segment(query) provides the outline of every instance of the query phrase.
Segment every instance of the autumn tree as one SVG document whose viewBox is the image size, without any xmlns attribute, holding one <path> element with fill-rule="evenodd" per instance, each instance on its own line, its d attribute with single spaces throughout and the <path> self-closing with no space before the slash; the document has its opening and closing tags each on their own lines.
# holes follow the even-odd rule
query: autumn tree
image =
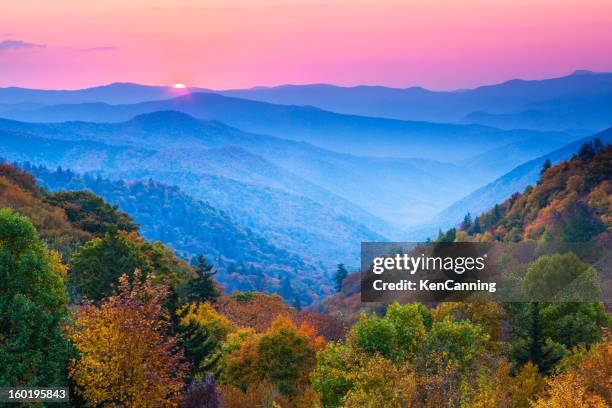
<svg viewBox="0 0 612 408">
<path fill-rule="evenodd" d="M 79 306 L 76 311 L 74 326 L 69 335 L 81 358 L 71 360 L 70 375 L 76 384 L 77 392 L 92 406 L 179 406 L 187 366 L 182 360 L 182 352 L 177 352 L 177 340 L 166 334 L 168 319 L 163 307 L 167 291 L 164 286 L 153 284 L 151 276 L 143 280 L 137 270 L 131 283 L 127 275 L 121 275 L 117 294 L 103 300 L 100 306 L 90 305 Z"/>
<path fill-rule="evenodd" d="M 64 284 L 65 268 L 59 261 L 59 255 L 48 250 L 38 237 L 35 229 L 27 219 L 14 213 L 8 209 L 0 209 L 0 386 L 64 386 L 68 357 L 67 343 L 63 337 L 61 327 L 67 319 L 67 298 Z"/>
<path fill-rule="evenodd" d="M 586 408 L 600 408 L 609 407 L 612 402 L 612 396 L 610 392 L 610 378 L 612 378 L 612 345 L 608 340 L 600 343 L 587 352 L 583 352 L 581 357 L 576 365 L 568 367 L 556 373 L 547 382 L 547 388 L 545 394 L 532 405 L 535 408 L 563 408 L 567 407 Z"/>
<path fill-rule="evenodd" d="M 225 316 L 236 325 L 242 327 L 249 327 L 254 329 L 258 332 L 262 332 L 268 329 L 276 318 L 280 316 L 293 317 L 296 313 L 295 309 L 290 308 L 282 299 L 278 294 L 269 294 L 258 292 L 238 292 L 228 296 L 220 296 L 214 305 L 215 309 Z"/>
<path fill-rule="evenodd" d="M 290 319 L 281 316 L 277 318 L 267 330 L 260 334 L 256 334 L 250 329 L 238 331 L 229 338 L 225 345 L 226 355 L 224 359 L 223 381 L 227 384 L 231 384 L 245 391 L 258 384 L 266 382 L 275 386 L 280 393 L 291 398 L 296 397 L 309 386 L 309 375 L 315 365 L 316 359 L 315 354 L 325 343 L 323 339 L 317 335 L 311 327 L 305 325 L 298 328 Z"/>
</svg>

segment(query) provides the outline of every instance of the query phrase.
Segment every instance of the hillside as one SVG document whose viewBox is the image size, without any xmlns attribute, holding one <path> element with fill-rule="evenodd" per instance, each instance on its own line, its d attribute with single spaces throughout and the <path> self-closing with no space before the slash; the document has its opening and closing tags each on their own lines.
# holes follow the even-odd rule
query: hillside
<svg viewBox="0 0 612 408">
<path fill-rule="evenodd" d="M 0 139 L 7 142 L 0 144 L 0 156 L 12 161 L 27 162 L 52 168 L 60 166 L 82 173 L 91 172 L 116 179 L 152 179 L 177 186 L 194 197 L 208 202 L 216 208 L 221 208 L 243 225 L 248 226 L 280 247 L 295 253 L 302 253 L 311 263 L 333 265 L 339 262 L 356 263 L 359 251 L 359 240 L 383 240 L 384 237 L 350 217 L 354 214 L 375 225 L 385 225 L 385 223 L 350 204 L 272 165 L 260 158 L 236 149 L 185 149 L 181 151 L 157 151 L 127 146 L 114 146 L 83 140 L 78 142 L 43 138 L 26 133 L 0 130 Z M 316 199 L 327 197 L 327 202 L 334 205 L 332 209 L 294 192 L 301 184 L 305 187 L 303 194 L 317 194 Z M 293 190 L 275 188 L 261 184 L 265 179 L 277 188 L 281 182 Z M 236 177 L 242 181 L 224 176 L 219 173 Z M 248 163 L 245 158 L 253 159 Z"/>
<path fill-rule="evenodd" d="M 39 184 L 53 191 L 82 190 L 92 191 L 131 216 L 140 225 L 140 232 L 147 240 L 160 241 L 174 249 L 176 253 L 187 260 L 203 254 L 219 271 L 217 278 L 226 288 L 228 292 L 235 290 L 257 290 L 275 292 L 280 291 L 278 275 L 290 277 L 294 288 L 302 294 L 301 301 L 305 304 L 326 294 L 327 280 L 320 266 L 307 263 L 303 259 L 272 244 L 262 236 L 237 223 L 224 212 L 191 197 L 178 188 L 151 181 L 130 183 L 86 176 L 82 177 L 68 170 L 51 171 L 39 166 L 21 165 L 25 170 L 35 176 Z M 62 193 L 56 193 L 61 198 Z"/>
<path fill-rule="evenodd" d="M 216 121 L 202 121 L 177 111 L 164 111 L 140 115 L 125 122 L 113 123 L 72 122 L 45 124 L 0 120 L 0 128 L 74 142 L 90 141 L 140 150 L 165 150 L 157 154 L 132 153 L 138 160 L 125 159 L 119 167 L 146 167 L 155 172 L 166 167 L 181 168 L 191 172 L 213 174 L 248 183 L 255 183 L 308 198 L 353 219 L 384 236 L 400 237 L 401 233 L 388 224 L 402 226 L 420 223 L 480 186 L 489 182 L 515 166 L 558 146 L 559 142 L 545 138 L 533 138 L 500 147 L 459 163 L 444 163 L 437 160 L 376 158 L 338 153 L 308 144 L 245 132 Z M 78 162 L 61 164 L 66 167 L 83 166 Z M 227 146 L 240 147 L 248 152 L 227 148 Z M 116 166 L 108 165 L 108 172 L 117 170 Z M 393 196 L 394 200 L 380 199 Z"/>
<path fill-rule="evenodd" d="M 44 193 L 36 184 L 35 180 L 31 175 L 5 163 L 0 163 L 0 207 L 12 209 L 21 215 L 28 217 L 37 229 L 42 239 L 52 248 L 60 252 L 66 261 L 76 248 L 93 237 L 93 233 L 77 227 L 70 222 L 63 209 L 45 202 Z"/>
<path fill-rule="evenodd" d="M 526 187 L 522 193 L 514 192 L 509 198 L 491 206 L 483 213 L 475 213 L 469 225 L 464 222 L 460 228 L 449 231 L 456 242 L 469 241 L 486 241 L 521 242 L 531 240 L 537 240 L 561 242 L 582 242 L 597 241 L 609 246 L 612 236 L 612 145 L 606 145 L 599 139 L 584 142 L 572 157 L 549 168 L 542 173 L 535 185 Z M 332 315 L 340 314 L 351 320 L 356 320 L 363 309 L 361 301 L 361 285 L 360 272 L 350 274 L 344 281 L 342 291 L 326 299 L 320 307 Z M 377 310 L 378 304 L 367 304 L 370 309 Z M 610 273 L 605 263 L 605 272 Z"/>
<path fill-rule="evenodd" d="M 445 229 L 458 224 L 468 212 L 472 214 L 478 214 L 503 201 L 514 193 L 536 183 L 539 177 L 542 166 L 547 159 L 553 164 L 566 160 L 576 153 L 585 142 L 591 141 L 595 138 L 599 138 L 605 143 L 612 143 L 612 128 L 592 136 L 569 144 L 535 159 L 528 161 L 483 187 L 478 189 L 450 206 L 435 217 L 428 227 L 424 225 L 420 234 L 432 237 L 440 228 Z"/>
<path fill-rule="evenodd" d="M 604 144 L 599 138 L 593 141 L 585 143 L 572 158 L 542 172 L 537 184 L 526 188 L 522 194 L 515 194 L 510 198 L 474 219 L 470 225 L 463 225 L 462 230 L 472 235 L 481 235 L 486 239 L 514 242 L 525 240 L 559 240 L 565 242 L 587 242 L 606 232 L 612 232 L 612 174 L 612 146 Z"/>
</svg>

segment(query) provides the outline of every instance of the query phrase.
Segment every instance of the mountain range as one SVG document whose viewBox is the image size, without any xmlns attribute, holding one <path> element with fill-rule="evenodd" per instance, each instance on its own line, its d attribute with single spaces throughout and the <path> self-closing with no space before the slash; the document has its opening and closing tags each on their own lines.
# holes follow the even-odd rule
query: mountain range
<svg viewBox="0 0 612 408">
<path fill-rule="evenodd" d="M 544 132 L 528 130 L 503 130 L 481 125 L 462 125 L 388 119 L 335 113 L 312 107 L 280 105 L 224 96 L 212 93 L 195 93 L 170 99 L 130 104 L 111 105 L 103 103 L 60 104 L 29 110 L 6 111 L 1 113 L 1 117 L 31 122 L 62 122 L 67 121 L 118 122 L 127 121 L 138 115 L 160 111 L 180 111 L 203 120 L 216 120 L 245 131 L 307 143 L 334 151 L 362 156 L 405 158 L 421 158 L 443 161 L 463 160 L 479 153 L 511 143 L 535 137 L 542 137 L 565 142 L 573 138 L 570 134 L 559 132 Z"/>
<path fill-rule="evenodd" d="M 284 105 L 310 106 L 338 113 L 405 120 L 457 123 L 475 123 L 507 129 L 523 128 L 528 129 L 570 131 L 578 136 L 591 134 L 609 127 L 609 118 L 612 111 L 612 73 L 578 70 L 564 77 L 536 80 L 514 79 L 501 83 L 454 91 L 432 91 L 420 87 L 392 88 L 381 86 L 366 86 L 342 87 L 325 84 L 299 85 L 285 85 L 274 87 L 258 87 L 246 89 L 216 90 L 194 87 L 184 90 L 163 86 L 153 86 L 129 83 L 119 83 L 78 90 L 43 90 L 20 88 L 0 88 L 0 113 L 15 118 L 25 118 L 25 111 L 40 109 L 43 105 L 76 104 L 97 102 L 107 104 L 131 104 L 156 100 L 168 99 L 188 93 L 211 92 L 227 96 Z M 44 111 L 36 114 L 40 119 L 44 116 Z"/>
<path fill-rule="evenodd" d="M 20 163 L 52 190 L 84 189 L 94 192 L 133 217 L 147 239 L 164 241 L 186 259 L 203 252 L 221 270 L 221 280 L 228 289 L 281 291 L 293 288 L 305 294 L 299 301 L 307 304 L 330 293 L 331 272 L 339 262 L 358 266 L 360 241 L 422 240 L 458 223 L 468 211 L 475 215 L 536 182 L 545 159 L 556 163 L 569 157 L 605 123 L 609 117 L 612 74 L 579 72 L 567 77 L 537 81 L 512 80 L 505 83 L 456 92 L 433 92 L 421 88 L 343 87 L 312 85 L 221 91 L 194 88 L 184 89 L 121 83 L 80 90 L 53 91 L 12 88 L 0 90 L 0 157 Z M 611 140 L 609 130 L 594 135 L 606 142 Z"/>
</svg>

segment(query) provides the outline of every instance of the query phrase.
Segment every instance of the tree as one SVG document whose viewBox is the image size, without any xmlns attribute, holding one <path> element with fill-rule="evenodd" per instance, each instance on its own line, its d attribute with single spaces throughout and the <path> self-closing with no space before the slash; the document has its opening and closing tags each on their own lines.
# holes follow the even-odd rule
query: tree
<svg viewBox="0 0 612 408">
<path fill-rule="evenodd" d="M 468 212 L 465 216 L 460 226 L 461 230 L 465 231 L 469 230 L 469 229 L 472 224 L 472 218 L 470 213 Z"/>
<path fill-rule="evenodd" d="M 215 301 L 220 294 L 213 278 L 217 271 L 213 269 L 212 265 L 208 263 L 206 259 L 200 254 L 195 260 L 194 265 L 198 276 L 187 283 L 187 290 L 186 299 L 190 302 L 194 302 Z"/>
<path fill-rule="evenodd" d="M 207 374 L 218 375 L 220 367 L 219 360 L 221 356 L 221 344 L 231 332 L 235 330 L 230 321 L 224 316 L 215 311 L 208 303 L 199 303 L 185 306 L 177 312 L 179 319 L 179 330 L 181 342 L 185 351 L 186 360 L 190 363 L 190 380 L 202 381 Z"/>
<path fill-rule="evenodd" d="M 59 255 L 49 251 L 37 236 L 36 231 L 27 218 L 17 215 L 8 209 L 0 209 L 0 386 L 64 386 L 68 359 L 68 345 L 63 337 L 61 328 L 67 317 L 67 298 L 64 284 L 65 268 L 59 261 Z"/>
<path fill-rule="evenodd" d="M 342 284 L 348 275 L 348 271 L 346 269 L 344 264 L 338 264 L 336 273 L 334 277 L 335 286 L 336 292 L 341 292 L 342 290 Z"/>
<path fill-rule="evenodd" d="M 552 165 L 551 160 L 547 158 L 544 163 L 540 172 L 540 175 L 543 175 Z"/>
<path fill-rule="evenodd" d="M 269 383 L 275 386 L 281 394 L 290 397 L 295 397 L 304 391 L 309 383 L 309 375 L 315 365 L 316 359 L 315 352 L 325 344 L 312 328 L 304 325 L 299 328 L 288 318 L 279 316 L 265 332 L 256 335 L 252 329 L 244 329 L 230 335 L 224 345 L 225 352 L 222 379 L 225 383 L 238 387 L 244 392 L 265 382 Z"/>
<path fill-rule="evenodd" d="M 583 301 L 596 299 L 601 291 L 597 279 L 597 273 L 594 268 L 583 262 L 574 254 L 570 252 L 565 254 L 558 254 L 539 257 L 528 269 L 523 282 L 523 287 L 528 299 L 532 300 L 549 301 Z"/>
<path fill-rule="evenodd" d="M 525 364 L 531 362 L 536 365 L 541 372 L 546 374 L 551 371 L 564 355 L 565 351 L 564 347 L 548 338 L 542 333 L 542 327 L 541 304 L 537 302 L 518 305 L 512 318 L 511 327 L 510 353 L 517 367 L 521 367 Z"/>
<path fill-rule="evenodd" d="M 151 276 L 142 281 L 140 271 L 135 271 L 132 283 L 124 273 L 119 280 L 118 293 L 103 300 L 99 307 L 91 304 L 78 307 L 75 314 L 75 323 L 69 335 L 81 358 L 71 360 L 70 375 L 75 382 L 77 391 L 90 405 L 131 406 L 179 406 L 187 365 L 182 360 L 182 352 L 177 352 L 177 339 L 167 335 L 168 317 L 163 307 L 167 291 L 163 285 L 154 285 Z"/>
<path fill-rule="evenodd" d="M 71 259 L 69 270 L 69 282 L 73 297 L 78 301 L 85 297 L 91 301 L 98 302 L 112 293 L 120 276 L 124 273 L 131 277 L 135 269 L 139 269 L 143 278 L 152 273 L 153 282 L 166 285 L 170 293 L 166 300 L 166 306 L 173 316 L 178 303 L 181 303 L 178 292 L 191 279 L 195 277 L 194 271 L 188 264 L 176 258 L 172 251 L 159 242 L 147 242 L 135 232 L 129 233 L 122 231 L 113 234 L 109 233 L 100 238 L 96 238 L 85 244 L 75 253 Z"/>
<path fill-rule="evenodd" d="M 262 371 L 265 379 L 276 385 L 281 393 L 288 396 L 293 396 L 308 385 L 309 378 L 308 376 L 314 367 L 316 362 L 315 350 L 311 342 L 311 338 L 298 330 L 291 321 L 283 317 L 279 317 L 272 325 L 270 329 L 262 334 L 257 345 L 257 352 L 259 356 Z"/>
<path fill-rule="evenodd" d="M 70 287 L 77 299 L 82 298 L 97 302 L 112 294 L 118 280 L 124 273 L 131 277 L 135 269 L 140 269 L 144 277 L 150 271 L 151 265 L 140 250 L 138 243 L 133 236 L 123 233 L 116 234 L 106 234 L 102 237 L 93 239 L 81 247 L 72 257 L 69 268 L 69 281 Z"/>
</svg>

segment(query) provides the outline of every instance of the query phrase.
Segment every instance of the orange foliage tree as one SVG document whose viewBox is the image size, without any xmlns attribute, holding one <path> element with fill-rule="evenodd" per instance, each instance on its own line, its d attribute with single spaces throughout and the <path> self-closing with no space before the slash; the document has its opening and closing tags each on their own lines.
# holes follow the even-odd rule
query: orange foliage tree
<svg viewBox="0 0 612 408">
<path fill-rule="evenodd" d="M 304 324 L 298 328 L 290 319 L 281 316 L 277 318 L 265 332 L 257 334 L 251 329 L 244 329 L 231 335 L 226 343 L 226 354 L 222 382 L 238 387 L 245 391 L 262 383 L 269 383 L 283 395 L 289 397 L 293 397 L 303 394 L 309 387 L 309 374 L 314 368 L 316 361 L 316 351 L 322 349 L 325 345 L 325 341 L 309 324 Z"/>
<path fill-rule="evenodd" d="M 142 283 L 138 269 L 131 284 L 126 274 L 121 277 L 117 294 L 105 299 L 99 307 L 92 305 L 81 306 L 76 309 L 74 326 L 68 334 L 81 358 L 71 360 L 70 375 L 76 384 L 77 392 L 92 406 L 146 406 L 151 407 L 178 406 L 187 367 L 182 361 L 182 353 L 177 351 L 176 338 L 166 335 L 168 320 L 163 308 L 167 292 L 165 286 L 155 286 L 149 277 Z"/>
</svg>

